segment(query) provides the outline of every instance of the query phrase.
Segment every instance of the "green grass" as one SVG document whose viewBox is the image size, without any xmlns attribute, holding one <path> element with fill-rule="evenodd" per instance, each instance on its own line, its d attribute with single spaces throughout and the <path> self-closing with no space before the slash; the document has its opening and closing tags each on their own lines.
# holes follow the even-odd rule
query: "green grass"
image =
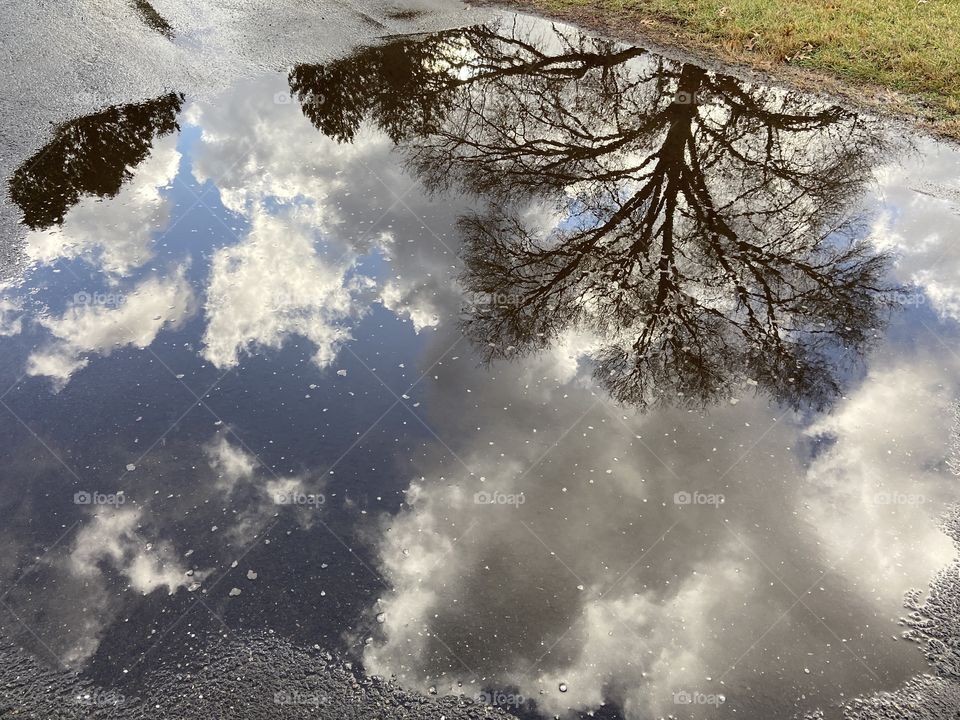
<svg viewBox="0 0 960 720">
<path fill-rule="evenodd" d="M 930 105 L 927 114 L 956 127 L 951 134 L 960 134 L 960 0 L 762 0 L 532 0 L 532 4 L 545 10 L 575 11 L 600 16 L 614 14 L 620 24 L 636 22 L 638 32 L 652 21 L 671 23 L 675 32 L 697 42 L 716 47 L 737 59 L 789 64 L 829 74 L 851 83 L 878 86 L 923 99 Z"/>
</svg>

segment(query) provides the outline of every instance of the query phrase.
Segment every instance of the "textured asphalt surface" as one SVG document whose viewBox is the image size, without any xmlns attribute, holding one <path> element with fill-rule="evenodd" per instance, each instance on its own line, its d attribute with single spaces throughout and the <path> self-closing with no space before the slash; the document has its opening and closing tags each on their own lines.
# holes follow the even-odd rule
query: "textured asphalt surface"
<svg viewBox="0 0 960 720">
<path fill-rule="evenodd" d="M 425 696 L 404 691 L 389 681 L 366 677 L 319 650 L 297 649 L 265 632 L 223 640 L 192 657 L 161 665 L 152 672 L 147 690 L 137 697 L 128 697 L 120 691 L 94 687 L 69 674 L 46 669 L 25 653 L 0 644 L 0 718 L 27 718 L 39 720 L 168 720 L 213 720 L 235 718 L 246 720 L 291 720 L 295 718 L 318 718 L 342 720 L 454 720 L 505 719 L 511 716 L 463 697 Z"/>
</svg>

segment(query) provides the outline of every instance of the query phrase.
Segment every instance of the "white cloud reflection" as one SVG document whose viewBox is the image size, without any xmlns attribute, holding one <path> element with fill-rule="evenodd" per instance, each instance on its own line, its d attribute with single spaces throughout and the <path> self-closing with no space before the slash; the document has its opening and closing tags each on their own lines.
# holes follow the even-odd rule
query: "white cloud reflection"
<svg viewBox="0 0 960 720">
<path fill-rule="evenodd" d="M 280 218 L 258 210 L 253 216 L 250 234 L 236 245 L 220 249 L 213 255 L 206 305 L 207 324 L 203 339 L 203 356 L 220 368 L 236 366 L 242 353 L 266 347 L 279 349 L 288 336 L 299 335 L 316 345 L 314 361 L 321 368 L 328 366 L 335 358 L 341 344 L 350 338 L 349 321 L 355 321 L 362 311 L 354 305 L 354 298 L 371 284 L 369 280 L 351 273 L 354 262 L 351 257 L 331 258 L 320 251 L 310 229 L 293 212 Z"/>
<path fill-rule="evenodd" d="M 908 298 L 908 302 L 916 304 L 928 302 L 941 317 L 955 321 L 960 320 L 960 246 L 957 240 L 960 229 L 960 155 L 925 139 L 919 140 L 916 151 L 876 170 L 877 184 L 875 197 L 871 199 L 879 207 L 872 224 L 869 239 L 879 248 L 892 251 L 897 257 L 896 276 L 902 283 L 918 285 L 922 295 Z"/>
<path fill-rule="evenodd" d="M 97 303 L 97 296 L 85 294 L 73 300 L 63 314 L 58 317 L 41 318 L 37 321 L 51 333 L 52 339 L 39 349 L 31 353 L 27 361 L 27 375 L 52 378 L 55 388 L 63 388 L 74 372 L 88 365 L 91 355 L 109 356 L 117 348 L 129 346 L 143 349 L 152 344 L 162 328 L 178 328 L 193 311 L 193 292 L 185 276 L 185 269 L 182 265 L 163 277 L 153 276 L 139 283 L 128 294 L 113 293 L 112 303 Z"/>
<path fill-rule="evenodd" d="M 43 614 L 61 620 L 60 631 L 52 642 L 63 662 L 72 668 L 80 665 L 96 652 L 105 633 L 120 611 L 123 603 L 115 591 L 115 578 L 121 578 L 128 589 L 144 596 L 158 590 L 171 594 L 207 577 L 212 570 L 195 570 L 190 576 L 172 544 L 164 539 L 150 541 L 142 508 L 128 505 L 100 505 L 96 513 L 79 530 L 67 554 L 50 563 L 50 567 L 58 571 L 56 583 L 61 592 L 46 595 L 42 608 Z"/>
<path fill-rule="evenodd" d="M 366 129 L 350 144 L 341 144 L 318 133 L 295 104 L 273 103 L 278 87 L 274 78 L 265 78 L 219 100 L 215 105 L 195 104 L 185 112 L 190 121 L 202 128 L 202 137 L 191 164 L 197 182 L 215 181 L 223 205 L 249 222 L 250 230 L 237 244 L 215 251 L 205 305 L 208 322 L 204 337 L 204 356 L 219 367 L 234 367 L 244 353 L 259 348 L 279 348 L 291 336 L 303 336 L 317 347 L 313 360 L 321 368 L 328 366 L 351 335 L 351 330 L 376 302 L 412 323 L 416 332 L 436 325 L 454 290 L 449 259 L 424 251 L 423 237 L 434 239 L 434 226 L 445 233 L 457 215 L 458 205 L 431 201 L 401 167 L 392 145 L 384 136 Z"/>
<path fill-rule="evenodd" d="M 799 692 L 823 695 L 878 687 L 856 656 L 861 652 L 886 674 L 906 678 L 919 662 L 891 643 L 906 590 L 922 585 L 953 556 L 953 547 L 935 522 L 953 493 L 955 479 L 946 466 L 953 388 L 942 387 L 955 369 L 929 374 L 912 369 L 930 365 L 908 354 L 888 370 L 872 373 L 848 399 L 812 424 L 745 395 L 736 406 L 714 408 L 707 414 L 667 411 L 640 417 L 606 408 L 572 379 L 555 381 L 550 355 L 520 370 L 498 365 L 495 383 L 466 366 L 448 367 L 426 420 L 447 438 L 474 473 L 450 468 L 450 459 L 424 469 L 425 478 L 410 484 L 407 510 L 385 520 L 379 547 L 382 573 L 394 591 L 381 599 L 386 618 L 381 638 L 366 648 L 365 663 L 371 670 L 420 687 L 459 693 L 457 681 L 515 687 L 551 714 L 594 710 L 604 701 L 619 700 L 630 718 L 664 716 L 679 710 L 707 716 L 711 707 L 676 707 L 672 697 L 679 691 L 725 694 L 731 703 L 774 692 L 785 679 Z M 696 490 L 725 494 L 721 507 L 677 507 L 673 493 Z M 927 496 L 926 504 L 890 506 L 874 496 L 891 490 Z M 497 492 L 526 498 L 518 505 L 477 505 L 474 492 Z M 810 438 L 828 436 L 833 442 L 809 457 Z M 460 387 L 484 388 L 460 403 Z M 526 388 L 520 373 L 539 378 Z"/>
<path fill-rule="evenodd" d="M 153 235 L 168 226 L 171 210 L 169 197 L 162 191 L 170 186 L 179 171 L 181 155 L 176 148 L 178 134 L 173 134 L 157 139 L 150 155 L 138 166 L 132 169 L 132 178 L 123 185 L 117 196 L 105 198 L 85 196 L 67 214 L 62 225 L 43 230 L 31 231 L 26 238 L 25 252 L 30 262 L 38 264 L 52 264 L 61 259 L 83 258 L 109 275 L 124 277 L 153 258 L 154 252 Z"/>
<path fill-rule="evenodd" d="M 129 580 L 131 589 L 144 595 L 162 587 L 170 594 L 192 582 L 171 544 L 163 541 L 152 543 L 146 541 L 141 535 L 141 508 L 119 506 L 114 509 L 100 510 L 90 523 L 79 531 L 69 557 L 70 567 L 74 574 L 88 579 L 101 576 L 101 564 L 107 563 Z"/>
</svg>

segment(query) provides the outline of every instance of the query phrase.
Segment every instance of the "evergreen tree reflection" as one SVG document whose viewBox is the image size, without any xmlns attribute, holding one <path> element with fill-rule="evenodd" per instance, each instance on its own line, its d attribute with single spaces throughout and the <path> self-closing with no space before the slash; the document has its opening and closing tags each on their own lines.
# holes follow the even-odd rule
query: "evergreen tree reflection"
<svg viewBox="0 0 960 720">
<path fill-rule="evenodd" d="M 62 223 L 68 210 L 84 196 L 113 197 L 132 175 L 132 170 L 150 154 L 154 139 L 179 130 L 175 119 L 183 103 L 183 95 L 172 93 L 146 102 L 113 107 L 66 123 L 59 127 L 53 139 L 19 167 L 10 180 L 10 196 L 23 212 L 23 221 L 32 229 L 41 229 Z"/>
</svg>

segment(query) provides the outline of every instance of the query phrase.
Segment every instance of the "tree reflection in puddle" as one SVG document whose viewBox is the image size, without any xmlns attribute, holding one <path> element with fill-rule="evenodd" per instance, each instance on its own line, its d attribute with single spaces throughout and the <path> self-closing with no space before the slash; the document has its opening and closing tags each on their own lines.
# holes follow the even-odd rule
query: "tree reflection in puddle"
<svg viewBox="0 0 960 720">
<path fill-rule="evenodd" d="M 545 348 L 572 328 L 594 337 L 595 377 L 616 400 L 645 407 L 661 404 L 706 405 L 726 397 L 746 379 L 786 404 L 822 407 L 840 391 L 840 369 L 855 359 L 882 325 L 892 288 L 883 283 L 890 259 L 859 238 L 848 206 L 862 191 L 881 145 L 879 126 L 869 120 L 802 95 L 756 86 L 565 29 L 538 37 L 508 26 L 475 28 L 369 49 L 326 67 L 300 66 L 289 77 L 306 115 L 323 132 L 345 143 L 368 118 L 400 146 L 425 186 L 437 190 L 459 189 L 484 200 L 486 209 L 461 218 L 466 289 L 472 293 L 463 327 L 488 359 L 514 357 Z"/>
<path fill-rule="evenodd" d="M 73 522 L 78 526 L 7 599 L 39 641 L 104 682 L 148 683 L 155 662 L 195 655 L 206 632 L 255 628 L 353 653 L 370 673 L 394 674 L 411 687 L 503 699 L 522 695 L 548 715 L 584 711 L 606 717 L 693 714 L 765 718 L 896 685 L 923 662 L 915 649 L 889 642 L 905 587 L 924 585 L 951 549 L 929 516 L 953 487 L 944 461 L 957 367 L 915 319 L 945 329 L 929 307 L 889 316 L 899 298 L 887 272 L 907 283 L 949 251 L 932 241 L 907 273 L 887 255 L 876 206 L 867 189 L 885 145 L 875 123 L 811 98 L 750 84 L 540 22 L 523 21 L 394 40 L 325 66 L 297 66 L 181 108 L 179 95 L 112 109 L 67 124 L 17 175 L 15 194 L 28 221 L 29 274 L 12 290 L 7 370 L 55 380 L 50 394 L 29 379 L 10 392 L 6 459 L 16 562 L 32 563 Z M 71 505 L 76 489 L 104 489 L 117 469 L 130 503 L 111 508 Z M 902 195 L 889 206 L 909 219 L 889 228 L 921 238 L 942 216 L 914 210 Z M 64 479 L 36 465 L 33 431 L 81 477 Z M 721 695 L 724 706 L 685 706 L 674 698 Z M 329 502 L 301 508 L 276 499 L 323 495 Z M 45 525 L 33 510 L 52 498 L 62 506 Z M 869 241 L 855 214 L 864 203 L 874 215 Z M 201 596 L 216 616 L 182 615 Z M 929 504 L 892 505 L 900 490 Z M 931 281 L 930 304 L 951 295 Z M 647 412 L 629 415 L 608 397 Z"/>
<path fill-rule="evenodd" d="M 63 124 L 57 131 L 54 139 L 34 154 L 15 172 L 10 181 L 10 196 L 23 212 L 23 222 L 32 229 L 43 229 L 63 222 L 67 211 L 84 196 L 114 197 L 132 175 L 131 171 L 148 157 L 157 138 L 179 131 L 176 119 L 184 99 L 181 94 L 172 93 L 147 102 L 113 107 Z"/>
</svg>

